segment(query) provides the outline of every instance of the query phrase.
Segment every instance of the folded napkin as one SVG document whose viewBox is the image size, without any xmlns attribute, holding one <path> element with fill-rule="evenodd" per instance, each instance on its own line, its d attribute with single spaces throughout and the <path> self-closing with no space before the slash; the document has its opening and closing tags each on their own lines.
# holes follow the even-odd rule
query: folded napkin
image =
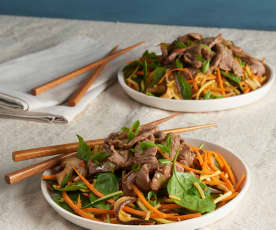
<svg viewBox="0 0 276 230">
<path fill-rule="evenodd" d="M 106 44 L 100 41 L 96 41 L 88 38 L 79 37 L 67 41 L 45 50 L 25 56 L 0 64 L 0 117 L 9 118 L 14 118 L 57 123 L 67 123 L 74 119 L 88 104 L 92 100 L 111 84 L 115 80 L 118 69 L 128 61 L 138 57 L 142 51 L 132 50 L 108 63 L 96 81 L 90 88 L 86 94 L 76 106 L 72 107 L 63 104 L 70 95 L 80 86 L 80 82 L 90 75 L 94 69 L 42 94 L 38 96 L 34 96 L 29 93 L 31 89 L 44 83 L 70 72 L 99 59 L 107 55 L 116 44 Z"/>
</svg>

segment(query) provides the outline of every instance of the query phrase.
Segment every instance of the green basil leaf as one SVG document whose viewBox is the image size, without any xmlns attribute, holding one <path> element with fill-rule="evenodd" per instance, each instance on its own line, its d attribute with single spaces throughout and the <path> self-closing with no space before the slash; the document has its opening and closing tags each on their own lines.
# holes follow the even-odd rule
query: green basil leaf
<svg viewBox="0 0 276 230">
<path fill-rule="evenodd" d="M 130 151 L 134 153 L 138 151 L 137 150 L 133 148 L 131 148 Z"/>
<path fill-rule="evenodd" d="M 191 99 L 192 97 L 192 88 L 190 84 L 186 81 L 182 75 L 178 73 L 177 75 L 177 79 L 180 87 L 182 97 L 184 98 L 182 99 Z"/>
<path fill-rule="evenodd" d="M 171 140 L 172 136 L 170 133 L 167 137 L 166 142 L 166 146 L 168 150 L 169 148 L 169 154 L 171 154 Z"/>
<path fill-rule="evenodd" d="M 162 151 L 163 152 L 170 154 L 170 149 L 167 148 L 167 146 L 161 144 L 157 144 L 157 145 Z"/>
<path fill-rule="evenodd" d="M 149 59 L 155 59 L 159 57 L 155 54 L 157 53 L 151 52 L 150 53 L 147 49 L 143 54 L 142 56 Z"/>
<path fill-rule="evenodd" d="M 111 154 L 108 153 L 103 151 L 101 151 L 93 154 L 92 155 L 90 159 L 94 162 L 94 163 L 98 165 Z"/>
<path fill-rule="evenodd" d="M 236 76 L 236 75 L 231 73 L 227 73 L 221 70 L 222 75 L 231 80 L 234 81 L 234 82 L 239 84 L 241 80 L 240 77 Z"/>
<path fill-rule="evenodd" d="M 205 63 L 205 60 L 201 55 L 197 54 L 196 57 L 199 61 L 203 63 L 204 61 Z"/>
<path fill-rule="evenodd" d="M 77 136 L 79 140 L 79 145 L 77 151 L 76 157 L 80 159 L 85 161 L 87 163 L 90 159 L 92 155 L 90 146 L 88 145 L 87 144 L 81 136 L 77 135 Z"/>
<path fill-rule="evenodd" d="M 147 65 L 147 61 L 145 59 L 143 63 L 144 77 L 144 81 L 146 81 L 148 69 Z"/>
<path fill-rule="evenodd" d="M 149 92 L 146 92 L 146 95 L 151 96 L 155 96 L 155 95 Z"/>
<path fill-rule="evenodd" d="M 176 58 L 176 67 L 179 68 L 183 68 L 183 64 L 180 60 L 179 57 L 177 60 Z"/>
<path fill-rule="evenodd" d="M 188 47 L 191 46 L 195 45 L 194 44 L 194 42 L 190 40 L 189 40 L 186 42 Z"/>
<path fill-rule="evenodd" d="M 73 170 L 70 170 L 69 173 L 67 173 L 64 177 L 62 181 L 61 186 L 64 187 L 72 177 Z"/>
</svg>

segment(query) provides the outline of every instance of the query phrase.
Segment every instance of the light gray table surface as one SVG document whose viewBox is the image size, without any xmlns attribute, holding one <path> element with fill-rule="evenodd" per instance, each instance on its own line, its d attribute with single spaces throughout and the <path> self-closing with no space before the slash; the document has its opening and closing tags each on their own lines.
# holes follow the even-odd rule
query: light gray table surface
<svg viewBox="0 0 276 230">
<path fill-rule="evenodd" d="M 229 111 L 205 113 L 185 113 L 179 117 L 166 123 L 162 127 L 169 128 L 216 122 L 218 127 L 188 133 L 182 136 L 200 138 L 230 148 L 235 153 L 245 159 L 250 168 L 253 178 L 249 193 L 237 209 L 225 218 L 208 228 L 214 230 L 239 230 L 243 229 L 262 230 L 269 230 L 276 229 L 276 187 L 275 182 L 276 172 L 276 91 L 275 84 L 270 93 L 263 99 L 255 104 Z M 0 16 L 0 63 L 34 52 L 41 50 L 76 36 L 85 36 L 119 44 L 123 47 L 128 44 L 144 40 L 149 45 L 157 44 L 161 41 L 169 41 L 182 34 L 189 32 L 200 32 L 206 35 L 215 35 L 220 32 L 227 38 L 233 40 L 252 54 L 258 57 L 265 57 L 273 68 L 276 63 L 276 32 L 253 31 L 247 30 L 149 25 L 86 21 Z M 115 84 L 91 102 L 87 109 L 71 123 L 67 125 L 55 125 L 16 120 L 0 119 L 0 131 L 1 135 L 0 148 L 0 174 L 3 178 L 4 174 L 19 168 L 24 167 L 37 161 L 32 161 L 16 163 L 12 162 L 11 154 L 14 150 L 72 142 L 76 141 L 75 134 L 79 134 L 88 139 L 100 138 L 122 126 L 127 125 L 138 118 L 142 123 L 157 119 L 169 114 L 168 112 L 144 106 L 130 99 L 122 90 L 119 85 Z M 61 218 L 44 200 L 40 190 L 40 175 L 14 185 L 6 185 L 4 179 L 0 179 L 0 229 L 10 230 L 49 229 L 53 230 L 74 229 L 82 229 Z"/>
</svg>

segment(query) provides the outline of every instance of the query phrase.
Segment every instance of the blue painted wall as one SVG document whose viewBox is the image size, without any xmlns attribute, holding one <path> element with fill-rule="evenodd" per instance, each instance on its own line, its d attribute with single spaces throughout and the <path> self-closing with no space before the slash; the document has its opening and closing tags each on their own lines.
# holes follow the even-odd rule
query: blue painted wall
<svg viewBox="0 0 276 230">
<path fill-rule="evenodd" d="M 271 30 L 276 30 L 276 0 L 187 0 L 95 0 L 0 0 L 0 14 L 17 15 L 45 17 L 83 19 L 90 20 L 111 21 L 130 22 L 158 24 L 218 27 L 226 27 Z"/>
</svg>

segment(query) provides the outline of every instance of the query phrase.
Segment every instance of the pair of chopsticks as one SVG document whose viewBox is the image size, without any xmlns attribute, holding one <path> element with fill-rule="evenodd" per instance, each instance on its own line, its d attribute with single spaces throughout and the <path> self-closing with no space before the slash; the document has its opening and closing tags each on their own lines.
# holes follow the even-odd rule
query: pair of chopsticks
<svg viewBox="0 0 276 230">
<path fill-rule="evenodd" d="M 31 89 L 31 93 L 36 96 L 47 91 L 64 83 L 65 82 L 70 80 L 82 74 L 87 72 L 96 67 L 98 67 L 78 89 L 72 94 L 67 101 L 67 105 L 71 106 L 75 106 L 81 99 L 85 94 L 89 88 L 95 81 L 103 70 L 106 64 L 115 58 L 121 55 L 126 53 L 131 50 L 143 44 L 145 42 L 140 42 L 124 49 L 117 51 L 118 46 L 115 46 L 106 57 L 82 67 L 72 72 L 59 77 L 53 80 Z"/>
<path fill-rule="evenodd" d="M 16 161 L 21 161 L 43 157 L 57 155 L 57 156 L 33 165 L 31 165 L 25 168 L 17 170 L 11 173 L 5 174 L 5 179 L 8 184 L 13 184 L 40 173 L 55 166 L 65 159 L 74 156 L 76 153 L 79 143 L 70 143 L 68 144 L 50 146 L 37 148 L 18 151 L 13 152 L 13 161 L 18 162 Z M 187 132 L 204 128 L 213 127 L 217 124 L 207 124 L 205 125 L 192 126 L 188 127 L 171 129 L 166 130 L 162 130 L 163 132 L 168 133 L 173 133 L 177 134 Z M 163 123 L 181 114 L 180 113 L 176 113 L 170 116 L 142 125 L 145 126 L 158 125 Z M 90 140 L 85 142 L 91 147 L 96 145 L 100 145 L 104 143 L 104 139 L 98 139 L 94 140 Z"/>
</svg>

